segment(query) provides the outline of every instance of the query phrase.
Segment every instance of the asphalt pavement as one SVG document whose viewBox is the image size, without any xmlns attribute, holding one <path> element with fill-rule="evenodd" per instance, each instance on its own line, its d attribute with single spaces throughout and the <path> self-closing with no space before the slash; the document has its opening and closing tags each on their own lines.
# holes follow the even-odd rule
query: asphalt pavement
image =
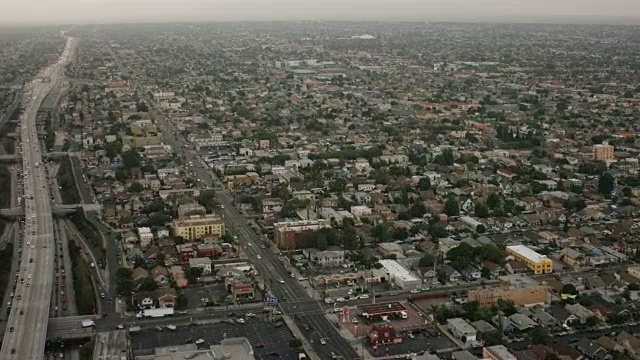
<svg viewBox="0 0 640 360">
<path fill-rule="evenodd" d="M 282 303 L 282 311 L 288 314 L 293 311 L 299 314 L 294 321 L 299 328 L 308 323 L 314 324 L 314 328 L 325 340 L 327 344 L 323 345 L 317 341 L 318 334 L 308 332 L 307 340 L 311 343 L 315 351 L 324 359 L 329 359 L 333 353 L 346 359 L 358 358 L 358 355 L 348 341 L 342 337 L 336 327 L 325 317 L 323 304 L 311 297 L 297 279 L 291 277 L 278 258 L 270 249 L 261 249 L 262 240 L 251 228 L 244 217 L 238 212 L 226 191 L 216 191 L 218 203 L 222 205 L 221 214 L 228 229 L 238 236 L 239 244 L 243 249 L 260 274 L 264 275 L 267 282 L 267 286 L 272 292 L 283 295 L 289 299 L 295 300 L 296 304 L 289 307 L 290 302 Z M 213 177 L 213 173 L 199 156 L 188 149 L 184 143 L 184 139 L 178 138 L 176 134 L 180 134 L 176 127 L 161 113 L 156 110 L 148 98 L 149 111 L 159 124 L 162 132 L 167 135 L 166 140 L 178 154 L 184 155 L 185 161 L 193 163 L 193 168 L 199 177 L 208 186 L 214 187 L 219 183 L 218 179 Z"/>
<path fill-rule="evenodd" d="M 43 357 L 48 323 L 53 280 L 54 246 L 53 221 L 51 212 L 50 191 L 47 181 L 46 165 L 44 165 L 36 123 L 37 114 L 44 99 L 63 77 L 63 66 L 68 57 L 74 39 L 68 38 L 66 47 L 58 62 L 45 69 L 28 85 L 25 112 L 21 118 L 20 130 L 22 142 L 21 148 L 23 175 L 24 173 L 25 239 L 26 245 L 22 254 L 19 276 L 20 280 L 15 292 L 22 299 L 14 301 L 7 323 L 0 355 L 0 359 L 39 359 Z"/>
</svg>

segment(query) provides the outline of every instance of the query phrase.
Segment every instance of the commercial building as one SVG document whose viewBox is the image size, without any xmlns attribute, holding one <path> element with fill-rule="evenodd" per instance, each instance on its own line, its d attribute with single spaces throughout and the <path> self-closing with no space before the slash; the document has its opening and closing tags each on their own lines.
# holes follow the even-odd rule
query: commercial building
<svg viewBox="0 0 640 360">
<path fill-rule="evenodd" d="M 400 315 L 400 317 L 403 317 L 407 310 L 406 307 L 399 302 L 390 302 L 386 303 L 382 303 L 363 305 L 358 305 L 357 310 L 360 314 L 362 316 L 366 318 L 379 317 L 387 316 Z"/>
<path fill-rule="evenodd" d="M 542 255 L 524 245 L 516 245 L 512 246 L 507 246 L 506 248 L 507 252 L 511 255 L 518 261 L 523 263 L 531 270 L 536 274 L 551 273 L 553 272 L 553 263 L 551 259 L 544 255 Z"/>
<path fill-rule="evenodd" d="M 312 233 L 324 228 L 330 228 L 331 226 L 330 220 L 322 219 L 316 219 L 318 220 L 300 221 L 293 221 L 274 223 L 274 241 L 280 249 L 296 249 L 296 239 L 298 235 L 305 233 Z"/>
<path fill-rule="evenodd" d="M 419 288 L 422 284 L 422 280 L 396 261 L 394 260 L 383 259 L 378 262 L 382 265 L 381 271 L 382 270 L 388 275 L 388 280 L 402 289 L 415 289 Z"/>
<path fill-rule="evenodd" d="M 190 241 L 198 240 L 204 238 L 210 239 L 223 236 L 225 232 L 224 221 L 219 217 L 213 214 L 209 214 L 204 216 L 194 216 L 187 219 L 177 220 L 173 221 L 171 225 L 175 236 L 182 236 L 185 240 Z"/>
<path fill-rule="evenodd" d="M 461 318 L 453 318 L 447 320 L 447 327 L 451 334 L 460 339 L 466 342 L 475 342 L 477 335 L 477 330 L 463 319 Z"/>
<path fill-rule="evenodd" d="M 228 338 L 221 341 L 220 345 L 212 345 L 207 349 L 198 349 L 197 344 L 190 344 L 155 348 L 153 354 L 147 355 L 135 356 L 139 360 L 182 360 L 186 359 L 199 360 L 255 360 L 253 348 L 247 338 Z"/>
<path fill-rule="evenodd" d="M 498 360 L 516 360 L 515 355 L 511 354 L 508 350 L 504 345 L 494 345 L 496 346 L 483 347 L 483 359 Z"/>
<path fill-rule="evenodd" d="M 600 144 L 593 145 L 592 151 L 593 155 L 593 159 L 596 161 L 601 161 L 610 160 L 614 158 L 614 146 L 610 145 L 606 141 Z"/>
<path fill-rule="evenodd" d="M 380 345 L 395 344 L 402 343 L 403 339 L 401 335 L 397 334 L 395 330 L 392 326 L 382 325 L 378 326 L 374 325 L 372 329 L 368 334 L 368 338 L 372 347 L 376 347 Z"/>
<path fill-rule="evenodd" d="M 534 286 L 516 287 L 503 287 L 479 289 L 469 289 L 467 298 L 469 302 L 477 301 L 481 307 L 490 307 L 497 304 L 498 300 L 511 301 L 516 305 L 521 306 L 531 306 L 540 304 L 544 304 L 548 302 L 548 296 L 547 287 L 540 285 L 532 285 Z"/>
</svg>

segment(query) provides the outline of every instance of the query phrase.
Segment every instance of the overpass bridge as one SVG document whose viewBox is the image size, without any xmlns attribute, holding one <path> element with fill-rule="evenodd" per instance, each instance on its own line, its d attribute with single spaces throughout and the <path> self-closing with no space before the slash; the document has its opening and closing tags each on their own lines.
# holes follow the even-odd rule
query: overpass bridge
<svg viewBox="0 0 640 360">
<path fill-rule="evenodd" d="M 76 340 L 88 338 L 94 336 L 96 331 L 93 327 L 83 328 L 81 324 L 82 320 L 91 319 L 95 321 L 99 318 L 92 316 L 72 316 L 70 317 L 50 318 L 48 322 L 47 333 L 47 338 L 50 339 L 59 338 L 63 340 Z M 0 323 L 0 331 L 4 333 L 6 328 L 6 323 Z"/>
<path fill-rule="evenodd" d="M 58 160 L 66 156 L 77 156 L 80 154 L 76 152 L 50 152 L 43 155 L 44 159 L 54 160 Z M 16 162 L 21 159 L 20 155 L 14 154 L 5 154 L 0 156 L 0 162 Z"/>
<path fill-rule="evenodd" d="M 70 214 L 80 209 L 86 212 L 89 211 L 96 211 L 100 212 L 101 208 L 99 204 L 67 204 L 63 205 L 54 205 L 52 208 L 52 214 L 57 215 L 65 215 Z M 12 208 L 0 209 L 0 216 L 8 218 L 24 217 L 24 207 L 14 207 Z"/>
</svg>

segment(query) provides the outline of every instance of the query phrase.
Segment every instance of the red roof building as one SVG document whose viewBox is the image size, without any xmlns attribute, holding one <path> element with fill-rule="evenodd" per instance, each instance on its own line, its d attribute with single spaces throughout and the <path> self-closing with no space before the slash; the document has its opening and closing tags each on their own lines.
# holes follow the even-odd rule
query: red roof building
<svg viewBox="0 0 640 360">
<path fill-rule="evenodd" d="M 368 338 L 372 346 L 375 346 L 387 344 L 395 344 L 402 343 L 403 339 L 400 335 L 396 334 L 395 330 L 392 326 L 388 326 L 384 325 L 378 326 L 374 325 L 372 329 L 368 334 Z"/>
</svg>

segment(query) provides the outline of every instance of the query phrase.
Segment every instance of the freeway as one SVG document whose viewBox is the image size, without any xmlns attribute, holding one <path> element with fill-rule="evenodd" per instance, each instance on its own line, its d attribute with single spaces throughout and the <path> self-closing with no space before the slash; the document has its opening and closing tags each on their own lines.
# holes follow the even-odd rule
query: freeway
<svg viewBox="0 0 640 360">
<path fill-rule="evenodd" d="M 314 330 L 304 333 L 316 352 L 322 359 L 329 359 L 333 353 L 346 359 L 358 358 L 356 351 L 340 334 L 337 328 L 325 317 L 323 304 L 311 297 L 306 290 L 296 279 L 291 277 L 289 273 L 271 250 L 259 247 L 262 241 L 249 225 L 245 218 L 238 212 L 226 191 L 220 190 L 217 194 L 221 214 L 228 229 L 234 230 L 238 237 L 238 241 L 259 273 L 265 276 L 268 288 L 275 294 L 285 297 L 290 300 L 282 304 L 282 309 L 285 314 L 296 313 L 295 323 L 299 328 L 308 325 Z M 174 151 L 184 156 L 185 162 L 193 163 L 193 167 L 200 180 L 207 186 L 220 186 L 219 180 L 213 177 L 213 173 L 199 156 L 184 146 L 184 140 L 175 136 L 181 132 L 162 113 L 155 109 L 151 99 L 147 98 L 150 113 L 159 124 L 166 141 L 173 147 Z M 327 345 L 322 345 L 317 339 L 324 338 Z"/>
<path fill-rule="evenodd" d="M 15 292 L 16 298 L 6 323 L 6 328 L 0 355 L 0 359 L 39 359 L 43 358 L 47 329 L 53 280 L 54 246 L 53 222 L 46 168 L 42 160 L 42 151 L 39 142 L 36 120 L 37 113 L 44 99 L 55 85 L 63 80 L 63 67 L 67 62 L 74 39 L 68 37 L 66 47 L 57 63 L 41 71 L 36 78 L 26 86 L 25 112 L 20 119 L 21 150 L 24 185 L 25 226 L 24 239 L 26 245 L 22 255 L 18 276 L 20 280 Z"/>
</svg>

